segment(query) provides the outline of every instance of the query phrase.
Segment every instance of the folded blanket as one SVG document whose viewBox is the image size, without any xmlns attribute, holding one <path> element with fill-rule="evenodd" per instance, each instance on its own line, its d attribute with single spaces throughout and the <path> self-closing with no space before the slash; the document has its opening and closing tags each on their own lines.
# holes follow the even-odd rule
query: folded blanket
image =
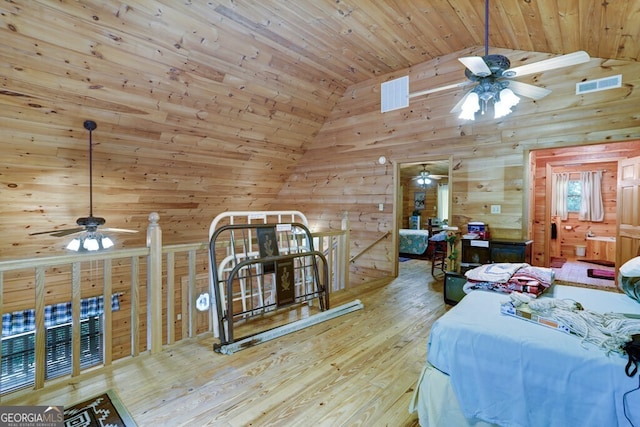
<svg viewBox="0 0 640 427">
<path fill-rule="evenodd" d="M 523 263 L 496 263 L 492 264 L 488 264 L 479 266 L 466 272 L 465 275 L 469 280 L 483 282 L 506 283 L 513 275 L 516 271 L 525 266 L 529 266 L 529 264 Z"/>
<path fill-rule="evenodd" d="M 534 298 L 543 293 L 546 288 L 541 286 L 537 282 L 530 284 L 520 284 L 508 282 L 508 283 L 485 282 L 468 280 L 463 287 L 463 292 L 468 293 L 474 290 L 483 290 L 504 293 L 519 292 L 528 296 Z"/>
<path fill-rule="evenodd" d="M 527 282 L 532 281 L 536 281 L 546 288 L 548 288 L 553 282 L 555 278 L 555 274 L 553 269 L 544 267 L 538 267 L 526 265 L 516 271 L 510 279 L 509 282 L 514 281 L 518 282 L 525 281 Z"/>
<path fill-rule="evenodd" d="M 467 293 L 473 290 L 485 290 L 497 292 L 508 293 L 515 291 L 525 294 L 533 298 L 535 298 L 544 292 L 554 281 L 554 273 L 552 269 L 541 267 L 535 267 L 525 263 L 500 263 L 480 266 L 466 272 L 467 281 L 462 289 Z"/>
</svg>

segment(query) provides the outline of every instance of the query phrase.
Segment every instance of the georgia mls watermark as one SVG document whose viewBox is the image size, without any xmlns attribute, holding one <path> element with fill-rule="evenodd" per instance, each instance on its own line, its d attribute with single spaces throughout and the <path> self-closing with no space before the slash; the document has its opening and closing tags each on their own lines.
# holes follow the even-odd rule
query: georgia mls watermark
<svg viewBox="0 0 640 427">
<path fill-rule="evenodd" d="M 0 427 L 64 427 L 64 417 L 63 406 L 0 406 Z"/>
</svg>

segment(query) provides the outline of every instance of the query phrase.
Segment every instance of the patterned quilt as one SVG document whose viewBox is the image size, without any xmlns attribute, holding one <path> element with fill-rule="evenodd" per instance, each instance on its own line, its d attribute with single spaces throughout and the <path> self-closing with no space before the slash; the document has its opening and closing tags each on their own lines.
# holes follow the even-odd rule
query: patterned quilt
<svg viewBox="0 0 640 427">
<path fill-rule="evenodd" d="M 399 233 L 400 240 L 399 245 L 399 252 L 402 253 L 420 255 L 426 251 L 429 243 L 429 235 L 428 230 L 401 229 Z"/>
</svg>

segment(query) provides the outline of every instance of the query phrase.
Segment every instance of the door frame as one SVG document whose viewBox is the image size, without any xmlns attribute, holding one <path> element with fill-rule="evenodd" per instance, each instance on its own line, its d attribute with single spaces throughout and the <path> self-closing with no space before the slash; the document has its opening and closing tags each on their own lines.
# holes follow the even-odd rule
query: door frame
<svg viewBox="0 0 640 427">
<path fill-rule="evenodd" d="M 396 159 L 392 161 L 393 169 L 393 179 L 394 183 L 393 188 L 393 226 L 392 245 L 395 255 L 395 262 L 392 263 L 392 277 L 397 277 L 399 273 L 399 262 L 397 254 L 399 253 L 399 239 L 398 237 L 402 222 L 403 200 L 402 196 L 401 173 L 401 165 L 408 163 L 426 163 L 436 161 L 448 161 L 448 198 L 447 202 L 448 206 L 448 223 L 452 222 L 453 180 L 453 156 L 433 155 L 423 155 L 416 157 Z"/>
</svg>

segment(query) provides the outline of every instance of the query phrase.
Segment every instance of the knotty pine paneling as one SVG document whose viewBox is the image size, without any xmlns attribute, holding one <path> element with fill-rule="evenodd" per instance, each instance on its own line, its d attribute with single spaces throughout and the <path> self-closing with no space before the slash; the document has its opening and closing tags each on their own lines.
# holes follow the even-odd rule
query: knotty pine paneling
<svg viewBox="0 0 640 427">
<path fill-rule="evenodd" d="M 206 240 L 209 221 L 222 211 L 286 207 L 303 210 L 318 228 L 339 228 L 344 211 L 349 213 L 358 246 L 392 228 L 393 179 L 391 162 L 383 167 L 374 162 L 382 153 L 391 160 L 454 155 L 459 175 L 450 183 L 455 205 L 452 213 L 459 223 L 474 219 L 500 223 L 505 235 L 521 234 L 524 150 L 639 138 L 637 108 L 639 41 L 625 35 L 639 26 L 638 0 L 616 6 L 615 12 L 605 3 L 584 9 L 578 1 L 526 3 L 492 2 L 489 39 L 491 53 L 506 53 L 514 66 L 585 48 L 596 59 L 582 66 L 536 74 L 522 80 L 554 89 L 554 94 L 540 101 L 523 100 L 512 116 L 497 121 L 487 118 L 465 124 L 448 112 L 465 90 L 447 91 L 412 99 L 410 108 L 380 115 L 379 83 L 409 73 L 412 92 L 465 80 L 458 57 L 483 53 L 484 21 L 482 3 L 459 0 L 429 6 L 355 0 L 349 3 L 303 1 L 285 4 L 226 3 L 221 1 L 181 3 L 154 0 L 129 4 L 91 0 L 80 3 L 17 0 L 0 5 L 0 88 L 0 186 L 0 257 L 4 259 L 61 253 L 67 240 L 28 233 L 74 226 L 76 218 L 88 215 L 88 133 L 81 125 L 86 118 L 98 123 L 94 136 L 94 214 L 106 218 L 108 226 L 137 229 L 138 235 L 116 235 L 118 247 L 142 247 L 149 212 L 158 211 L 166 244 Z M 574 82 L 622 72 L 625 84 L 621 89 L 576 97 L 572 94 Z M 501 216 L 488 216 L 485 205 L 493 199 L 504 205 Z M 387 261 L 375 263 L 382 275 L 389 270 Z M 396 258 L 387 247 L 374 256 Z"/>
</svg>

